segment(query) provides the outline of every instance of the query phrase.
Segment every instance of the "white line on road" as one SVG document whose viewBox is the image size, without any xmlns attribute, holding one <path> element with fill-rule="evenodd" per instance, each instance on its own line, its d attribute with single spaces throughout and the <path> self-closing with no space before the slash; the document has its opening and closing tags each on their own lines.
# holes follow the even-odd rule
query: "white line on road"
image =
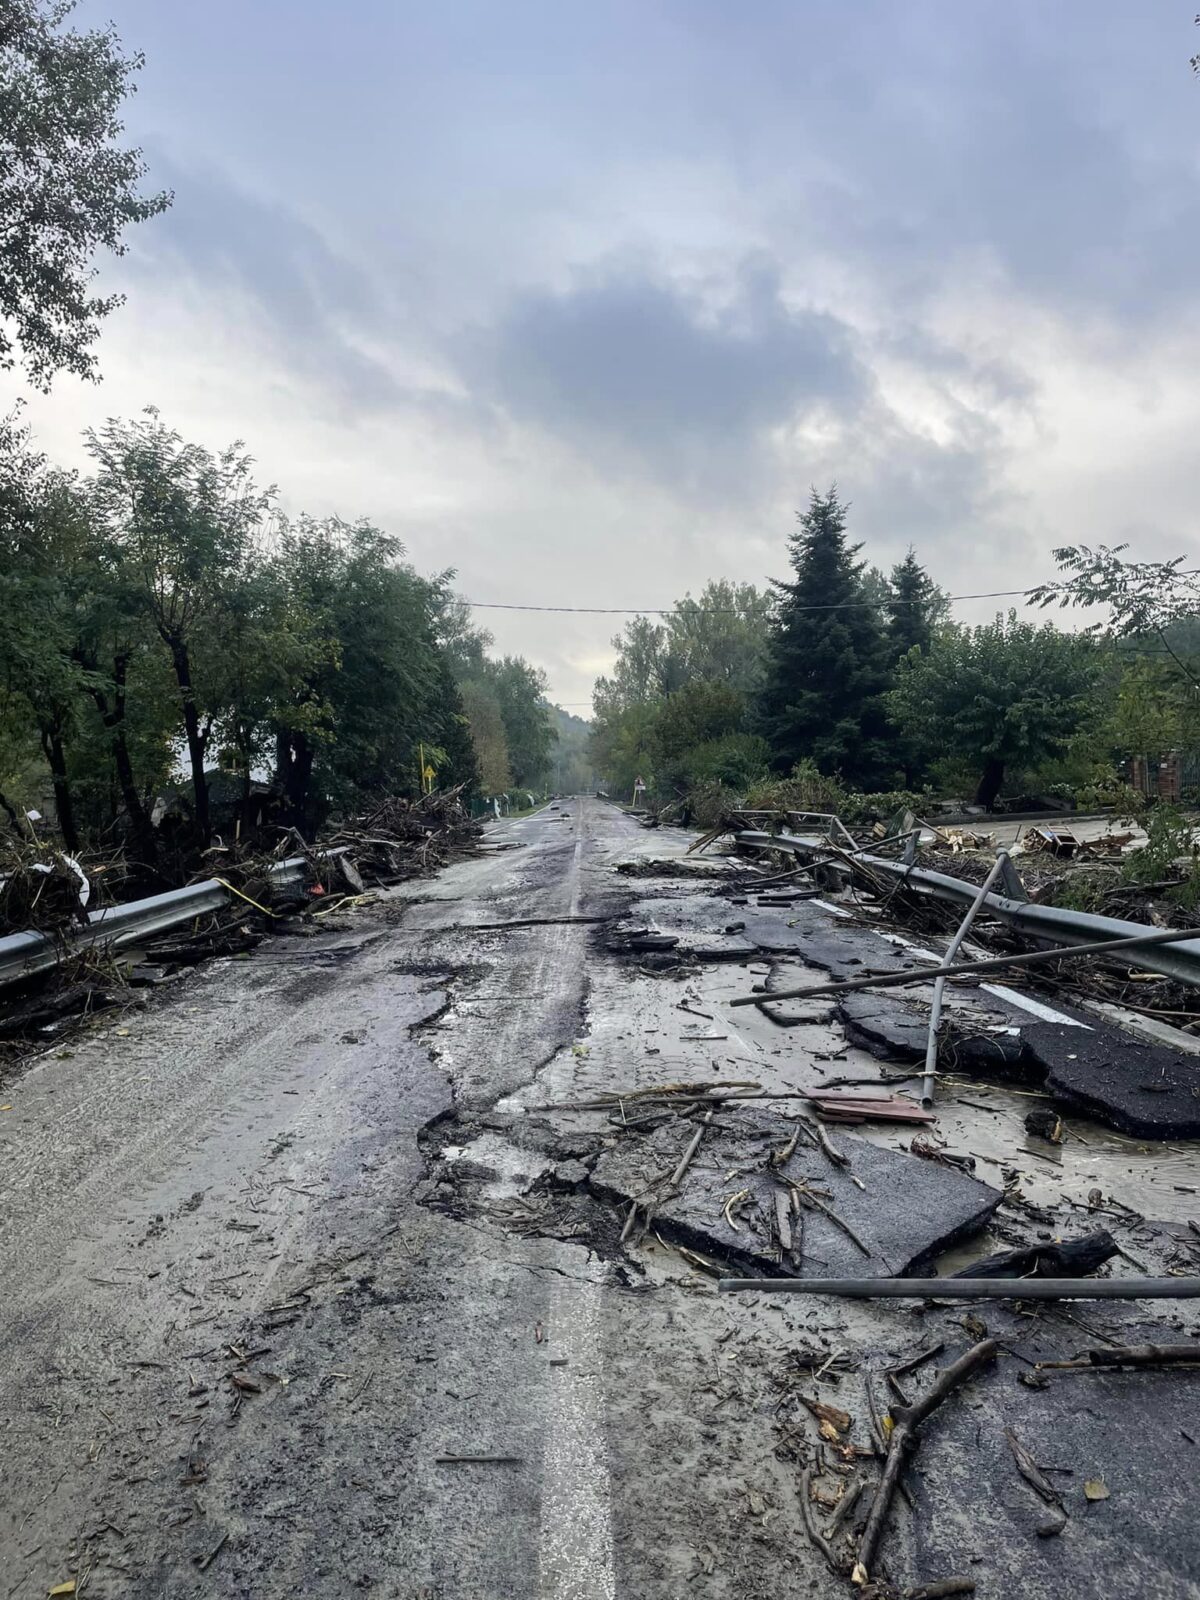
<svg viewBox="0 0 1200 1600">
<path fill-rule="evenodd" d="M 548 1349 L 568 1364 L 548 1369 L 548 1400 L 544 1450 L 539 1559 L 539 1600 L 616 1600 L 610 1477 L 604 1422 L 605 1410 L 600 1331 L 601 1290 L 599 1286 L 562 1283 L 552 1288 L 548 1316 Z"/>
</svg>

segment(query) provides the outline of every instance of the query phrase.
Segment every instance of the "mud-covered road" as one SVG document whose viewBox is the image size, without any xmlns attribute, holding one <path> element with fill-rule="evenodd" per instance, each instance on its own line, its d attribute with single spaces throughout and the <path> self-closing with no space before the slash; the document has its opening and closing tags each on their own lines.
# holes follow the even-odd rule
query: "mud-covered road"
<svg viewBox="0 0 1200 1600">
<path fill-rule="evenodd" d="M 222 960 L 51 1051 L 4 1089 L 0 1141 L 0 1599 L 45 1595 L 64 1583 L 93 1596 L 349 1596 L 594 1600 L 850 1593 L 805 1538 L 796 1489 L 804 1464 L 816 1467 L 818 1516 L 874 1465 L 868 1389 L 886 1411 L 880 1369 L 939 1341 L 948 1360 L 975 1336 L 962 1308 L 864 1307 L 786 1297 L 718 1298 L 712 1278 L 676 1249 L 691 1223 L 667 1216 L 635 1251 L 617 1244 L 631 1180 L 620 1163 L 652 1160 L 604 1112 L 549 1109 L 602 1092 L 681 1079 L 805 1087 L 821 1073 L 880 1069 L 820 1007 L 799 1028 L 781 1029 L 759 1010 L 727 1013 L 724 1001 L 781 967 L 722 901 L 712 913 L 702 878 L 629 876 L 614 867 L 672 848 L 602 801 L 578 799 L 489 830 L 484 853 L 383 899 L 336 930 L 270 940 L 250 960 Z M 982 1596 L 1197 1595 L 1200 1551 L 1191 1508 L 1200 1413 L 1196 1374 L 1071 1375 L 1072 1386 L 1024 1382 L 1033 1366 L 1091 1342 L 1191 1336 L 1193 1313 L 1113 1305 L 1067 1318 L 983 1312 L 1013 1354 L 929 1430 L 909 1508 L 901 1505 L 883 1564 L 899 1585 L 969 1572 Z M 904 1154 L 910 1129 L 850 1141 L 866 1250 L 879 1252 L 879 1272 L 973 1240 L 975 1251 L 1060 1235 L 1098 1178 L 1107 1194 L 1125 1167 L 1139 1215 L 1103 1214 L 1133 1258 L 1158 1271 L 1186 1261 L 1192 1145 L 1169 1148 L 1163 1168 L 1092 1129 L 1056 1157 L 1026 1158 L 1007 1191 L 1005 1127 L 1021 1103 L 997 1090 L 992 1123 L 948 1104 L 947 1128 L 981 1152 L 975 1177 Z M 1006 1424 L 1060 1477 L 1066 1531 L 1038 1537 L 1047 1509 L 1011 1465 Z M 623 928 L 691 926 L 692 958 L 656 967 L 611 947 Z M 723 1199 L 739 1186 L 714 1155 L 695 1169 L 705 1217 L 719 1240 Z M 853 1422 L 835 1442 L 821 1435 L 804 1397 L 843 1407 Z M 772 913 L 798 958 L 811 906 Z M 815 1258 L 847 1246 L 816 1217 Z M 674 1155 L 691 1130 L 648 1129 Z M 1111 1492 L 1094 1503 L 1081 1490 L 1095 1478 Z"/>
</svg>

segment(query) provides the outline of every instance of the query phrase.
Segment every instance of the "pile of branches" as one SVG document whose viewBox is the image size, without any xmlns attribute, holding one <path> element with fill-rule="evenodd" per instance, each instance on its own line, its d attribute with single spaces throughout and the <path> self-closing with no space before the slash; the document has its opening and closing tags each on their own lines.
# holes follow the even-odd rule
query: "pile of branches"
<svg viewBox="0 0 1200 1600">
<path fill-rule="evenodd" d="M 32 929 L 52 934 L 87 919 L 81 900 L 82 880 L 79 870 L 62 855 L 32 842 L 5 840 L 0 850 L 0 935 Z"/>
<path fill-rule="evenodd" d="M 472 852 L 483 825 L 472 818 L 463 802 L 462 785 L 415 799 L 389 797 L 370 811 L 344 821 L 327 841 L 328 848 L 346 847 L 364 883 L 387 885 L 427 872 Z"/>
</svg>

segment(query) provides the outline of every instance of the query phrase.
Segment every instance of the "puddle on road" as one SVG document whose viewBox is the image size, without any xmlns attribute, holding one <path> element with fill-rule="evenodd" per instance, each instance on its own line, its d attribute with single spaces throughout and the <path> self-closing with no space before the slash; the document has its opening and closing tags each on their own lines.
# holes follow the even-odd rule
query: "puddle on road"
<svg viewBox="0 0 1200 1600">
<path fill-rule="evenodd" d="M 464 1145 L 445 1145 L 441 1151 L 441 1161 L 447 1168 L 470 1167 L 486 1170 L 491 1176 L 483 1181 L 478 1192 L 485 1199 L 510 1199 L 518 1196 L 545 1170 L 549 1163 L 546 1157 L 514 1145 L 494 1132 L 484 1131 Z"/>
</svg>

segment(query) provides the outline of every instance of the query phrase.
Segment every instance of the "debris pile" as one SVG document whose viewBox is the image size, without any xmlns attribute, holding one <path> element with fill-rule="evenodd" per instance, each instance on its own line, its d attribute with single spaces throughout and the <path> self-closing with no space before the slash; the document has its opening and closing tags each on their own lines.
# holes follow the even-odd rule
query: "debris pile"
<svg viewBox="0 0 1200 1600">
<path fill-rule="evenodd" d="M 86 908 L 91 890 L 87 874 L 74 858 L 30 843 L 7 841 L 0 855 L 0 935 L 32 929 L 51 932 L 86 920 Z"/>
<path fill-rule="evenodd" d="M 463 785 L 413 800 L 391 796 L 371 811 L 344 821 L 327 841 L 328 848 L 346 847 L 363 882 L 384 886 L 433 870 L 471 851 L 482 830 L 482 824 L 472 818 L 463 802 Z"/>
</svg>

